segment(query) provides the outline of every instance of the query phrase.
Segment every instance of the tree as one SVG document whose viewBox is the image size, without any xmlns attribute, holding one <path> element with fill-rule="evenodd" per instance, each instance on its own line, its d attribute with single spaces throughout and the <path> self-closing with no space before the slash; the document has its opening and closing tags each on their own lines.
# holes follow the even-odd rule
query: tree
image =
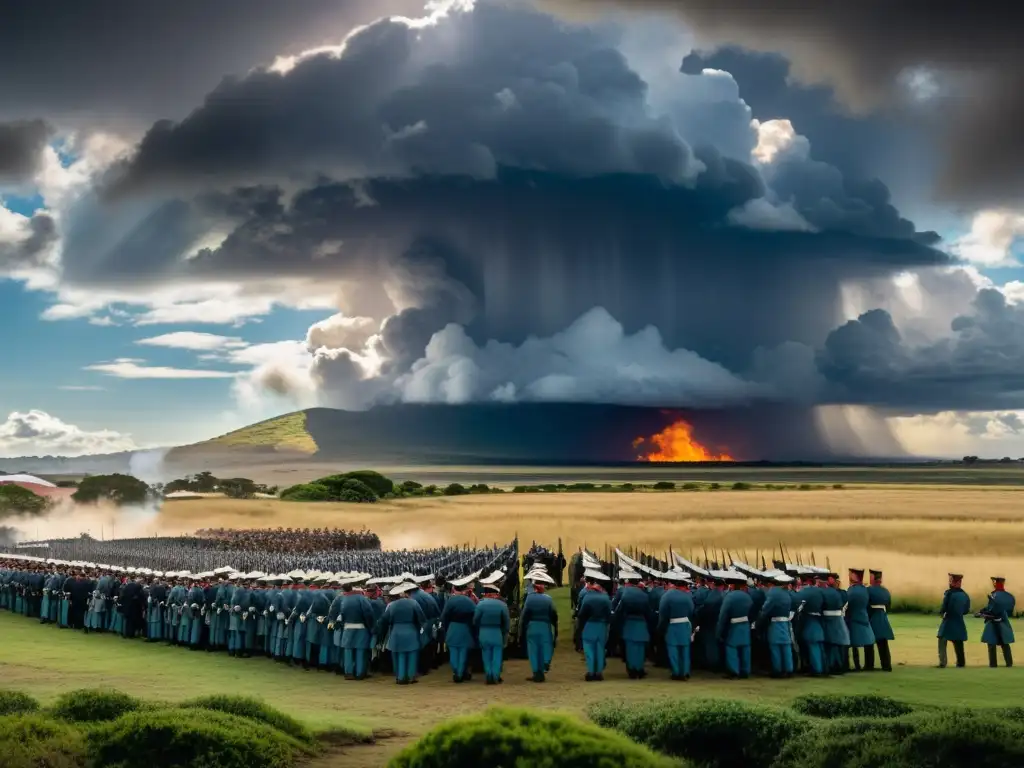
<svg viewBox="0 0 1024 768">
<path fill-rule="evenodd" d="M 230 498 L 240 499 L 253 498 L 258 490 L 257 485 L 252 480 L 245 478 L 233 478 L 229 479 L 220 480 L 218 486 L 223 493 Z"/>
<path fill-rule="evenodd" d="M 455 496 L 468 494 L 470 491 L 462 485 L 458 483 L 452 483 L 443 490 L 443 495 L 448 496 Z"/>
<path fill-rule="evenodd" d="M 88 477 L 81 482 L 72 499 L 79 503 L 95 503 L 101 500 L 107 500 L 119 505 L 145 504 L 152 496 L 152 492 L 147 484 L 133 476 L 115 473 L 110 475 L 100 475 Z"/>
<path fill-rule="evenodd" d="M 40 496 L 25 488 L 14 484 L 2 484 L 0 488 L 0 517 L 19 514 L 30 514 L 35 515 L 42 514 L 49 506 L 48 500 L 44 497 Z"/>
<path fill-rule="evenodd" d="M 975 464 L 978 460 L 978 456 L 964 456 L 962 461 L 966 465 L 971 465 Z"/>
</svg>

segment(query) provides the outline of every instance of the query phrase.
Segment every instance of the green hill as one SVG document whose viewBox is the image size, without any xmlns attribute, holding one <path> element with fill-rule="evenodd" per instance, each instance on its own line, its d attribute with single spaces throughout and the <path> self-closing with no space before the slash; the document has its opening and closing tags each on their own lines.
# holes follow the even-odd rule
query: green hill
<svg viewBox="0 0 1024 768">
<path fill-rule="evenodd" d="M 206 441 L 173 449 L 167 457 L 172 461 L 185 459 L 194 455 L 230 452 L 247 454 L 252 453 L 281 453 L 311 455 L 318 451 L 318 445 L 307 429 L 307 412 L 301 411 L 283 415 L 250 425 Z"/>
</svg>

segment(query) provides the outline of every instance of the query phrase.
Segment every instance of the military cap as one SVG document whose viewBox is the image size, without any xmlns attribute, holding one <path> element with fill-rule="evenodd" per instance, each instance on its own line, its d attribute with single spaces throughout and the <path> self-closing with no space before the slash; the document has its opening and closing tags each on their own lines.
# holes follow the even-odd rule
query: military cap
<svg viewBox="0 0 1024 768">
<path fill-rule="evenodd" d="M 990 577 L 992 582 L 998 584 L 1000 584 L 1005 583 L 1006 579 L 1005 577 L 997 576 L 993 576 L 995 577 Z"/>
<path fill-rule="evenodd" d="M 481 571 L 478 571 L 463 577 L 451 580 L 448 583 L 455 587 L 461 587 L 469 585 L 478 578 L 479 578 Z"/>
<path fill-rule="evenodd" d="M 869 571 L 871 579 L 881 579 L 884 573 L 880 570 L 873 570 L 873 569 Z"/>
<path fill-rule="evenodd" d="M 536 572 L 531 578 L 531 580 L 551 584 L 555 584 L 555 580 L 551 576 L 544 572 Z"/>
<path fill-rule="evenodd" d="M 584 578 L 591 580 L 604 581 L 611 581 L 610 577 L 603 573 L 602 571 L 594 569 L 589 569 L 584 572 Z"/>
<path fill-rule="evenodd" d="M 411 582 L 403 582 L 393 587 L 388 594 L 393 595 L 398 595 L 406 593 L 416 589 L 417 585 Z"/>
<path fill-rule="evenodd" d="M 500 587 L 496 584 L 482 584 L 482 590 L 486 592 L 491 592 L 500 593 Z"/>
<path fill-rule="evenodd" d="M 964 575 L 960 574 L 948 573 L 950 580 L 961 581 L 963 580 L 963 576 Z"/>
<path fill-rule="evenodd" d="M 420 584 L 426 583 L 435 580 L 435 574 L 431 573 L 426 575 L 414 577 L 413 580 L 415 583 Z"/>
</svg>

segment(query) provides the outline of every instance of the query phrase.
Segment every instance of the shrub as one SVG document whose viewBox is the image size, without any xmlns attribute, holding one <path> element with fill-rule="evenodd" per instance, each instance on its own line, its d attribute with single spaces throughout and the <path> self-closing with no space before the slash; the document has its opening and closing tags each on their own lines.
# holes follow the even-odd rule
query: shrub
<svg viewBox="0 0 1024 768">
<path fill-rule="evenodd" d="M 95 503 L 101 500 L 107 500 L 118 505 L 142 504 L 152 497 L 153 492 L 146 483 L 130 475 L 116 473 L 108 475 L 99 475 L 87 477 L 83 479 L 72 496 L 73 500 L 80 504 Z"/>
<path fill-rule="evenodd" d="M 410 492 L 416 490 L 421 489 L 424 487 L 422 484 L 412 480 L 406 480 L 401 483 L 401 489 L 406 492 Z"/>
<path fill-rule="evenodd" d="M 448 496 L 456 496 L 468 494 L 469 490 L 464 486 L 459 483 L 450 483 L 443 491 L 443 495 Z"/>
<path fill-rule="evenodd" d="M 250 720 L 264 723 L 301 741 L 308 741 L 313 738 L 311 732 L 301 723 L 287 714 L 272 707 L 260 699 L 253 697 L 229 695 L 212 695 L 189 700 L 180 705 L 184 708 L 204 709 L 223 712 Z"/>
<path fill-rule="evenodd" d="M 866 718 L 891 718 L 913 713 L 913 707 L 901 701 L 889 697 L 870 694 L 852 695 L 830 694 L 808 694 L 795 699 L 792 706 L 798 712 L 805 715 L 821 718 L 839 718 L 843 717 Z"/>
<path fill-rule="evenodd" d="M 388 768 L 453 768 L 465 766 L 528 766 L 539 768 L 660 768 L 675 764 L 617 735 L 567 716 L 495 707 L 479 715 L 450 720 L 431 731 L 391 760 Z"/>
<path fill-rule="evenodd" d="M 49 501 L 44 497 L 36 494 L 30 490 L 14 484 L 0 485 L 0 517 L 9 514 L 40 514 L 46 511 L 50 505 Z"/>
<path fill-rule="evenodd" d="M 368 486 L 376 495 L 381 496 L 387 493 L 394 491 L 394 482 L 389 478 L 376 471 L 370 470 L 356 470 L 333 477 L 356 480 Z"/>
<path fill-rule="evenodd" d="M 315 481 L 317 484 L 325 486 L 329 489 L 333 497 L 338 500 L 350 500 L 345 496 L 357 495 L 361 501 L 370 501 L 375 500 L 380 496 L 393 492 L 394 488 L 393 482 L 389 479 L 374 473 L 378 477 L 367 476 L 361 472 L 354 472 L 323 477 Z M 373 486 L 367 480 L 373 481 Z"/>
<path fill-rule="evenodd" d="M 720 483 L 714 482 L 709 485 L 709 489 L 712 490 L 717 490 L 721 488 L 721 487 Z"/>
<path fill-rule="evenodd" d="M 307 483 L 294 485 L 287 488 L 280 493 L 280 499 L 288 501 L 309 501 L 316 502 L 332 500 L 332 493 L 330 488 L 318 483 Z"/>
<path fill-rule="evenodd" d="M 700 485 L 695 482 L 688 482 L 683 484 L 682 489 L 688 491 L 695 491 L 700 489 Z"/>
<path fill-rule="evenodd" d="M 798 486 L 798 490 L 805 491 L 813 490 L 812 489 L 812 485 L 808 484 L 801 484 Z"/>
<path fill-rule="evenodd" d="M 490 488 L 487 484 L 482 483 L 478 483 L 470 486 L 468 490 L 469 493 L 480 493 L 484 494 L 492 492 Z"/>
<path fill-rule="evenodd" d="M 597 724 L 617 730 L 634 740 L 662 753 L 688 759 L 697 765 L 709 768 L 730 768 L 741 765 L 750 768 L 770 768 L 786 742 L 810 727 L 810 722 L 787 710 L 735 701 L 701 700 L 671 700 L 637 705 L 618 703 L 598 704 L 587 712 Z"/>
<path fill-rule="evenodd" d="M 745 490 L 749 490 L 753 487 L 749 482 L 735 482 L 732 486 L 732 490 L 739 491 Z"/>
<path fill-rule="evenodd" d="M 833 484 L 832 487 L 834 489 L 844 489 L 844 484 L 840 484 L 836 483 L 838 484 Z"/>
<path fill-rule="evenodd" d="M 65 723 L 35 713 L 0 717 L 0 763 L 6 768 L 84 768 L 87 764 L 87 746 L 82 734 Z"/>
<path fill-rule="evenodd" d="M 113 720 L 127 713 L 140 709 L 143 705 L 141 701 L 127 694 L 115 690 L 97 689 L 79 689 L 60 695 L 50 710 L 55 717 L 69 722 L 84 723 Z"/>
<path fill-rule="evenodd" d="M 652 488 L 655 490 L 674 490 L 676 486 L 674 482 L 664 481 L 660 481 L 653 484 Z"/>
<path fill-rule="evenodd" d="M 292 766 L 300 752 L 310 751 L 290 736 L 260 723 L 230 714 L 202 709 L 158 709 L 131 713 L 90 731 L 91 756 L 95 764 L 111 768 L 131 768 L 138 765 L 153 768 L 178 768 L 184 766 L 201 766 L 211 768 L 285 768 Z"/>
<path fill-rule="evenodd" d="M 796 737 L 783 749 L 774 768 L 861 768 L 884 765 L 888 768 L 920 768 L 924 766 L 941 766 L 945 768 L 1007 768 L 1024 764 L 1024 730 L 1019 723 L 1000 720 L 982 712 L 951 711 L 913 715 L 891 719 L 854 719 L 829 721 Z"/>
<path fill-rule="evenodd" d="M 528 490 L 526 486 L 515 486 L 512 492 L 515 493 L 524 493 Z"/>
<path fill-rule="evenodd" d="M 40 704 L 31 696 L 21 691 L 0 689 L 0 716 L 34 712 L 40 709 Z"/>
</svg>

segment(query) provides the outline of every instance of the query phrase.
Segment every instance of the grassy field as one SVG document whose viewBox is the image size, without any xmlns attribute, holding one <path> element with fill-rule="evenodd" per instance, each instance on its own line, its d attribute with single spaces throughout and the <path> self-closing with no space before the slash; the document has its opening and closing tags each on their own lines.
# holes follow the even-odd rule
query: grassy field
<svg viewBox="0 0 1024 768">
<path fill-rule="evenodd" d="M 629 681 L 619 660 L 610 660 L 605 684 L 585 686 L 582 660 L 570 647 L 568 591 L 555 590 L 563 626 L 551 673 L 545 685 L 530 684 L 525 661 L 509 662 L 501 689 L 488 688 L 478 681 L 455 687 L 444 669 L 426 676 L 416 687 L 397 687 L 391 678 L 378 677 L 359 683 L 322 673 L 287 668 L 264 659 L 239 660 L 166 646 L 60 630 L 0 611 L 0 686 L 22 689 L 48 702 L 61 692 L 80 687 L 109 686 L 154 700 L 177 701 L 203 694 L 228 693 L 255 695 L 319 728 L 342 727 L 400 733 L 373 746 L 351 748 L 329 757 L 321 764 L 347 768 L 382 765 L 391 753 L 436 723 L 452 716 L 477 711 L 495 702 L 580 713 L 593 697 L 638 699 L 678 696 L 733 697 L 782 702 L 808 692 L 884 693 L 919 705 L 1001 706 L 1016 703 L 1024 676 L 1020 668 L 991 670 L 986 667 L 984 648 L 979 642 L 981 622 L 972 620 L 967 669 L 934 669 L 936 619 L 918 616 L 893 616 L 897 639 L 893 646 L 895 672 L 853 675 L 825 680 L 796 679 L 782 682 L 759 677 L 748 681 L 729 681 L 701 673 L 685 684 L 669 681 L 666 670 L 655 670 L 645 682 Z"/>
<path fill-rule="evenodd" d="M 554 546 L 560 537 L 567 552 L 583 545 L 601 551 L 606 546 L 635 546 L 652 553 L 666 553 L 669 547 L 686 556 L 725 549 L 753 560 L 759 551 L 769 559 L 782 541 L 792 556 L 810 557 L 838 568 L 882 568 L 894 597 L 938 601 L 950 571 L 965 573 L 967 590 L 979 601 L 988 592 L 990 575 L 1003 575 L 1013 584 L 1024 582 L 1024 496 L 1014 489 L 990 488 L 881 486 L 821 491 L 718 491 L 617 494 L 506 494 L 402 500 L 371 505 L 292 503 L 273 500 L 206 500 L 165 505 L 158 515 L 136 525 L 138 535 L 186 533 L 205 527 L 364 527 L 379 533 L 386 549 L 503 542 L 518 534 L 526 546 L 532 540 Z M 118 527 L 127 536 L 131 520 Z"/>
</svg>

